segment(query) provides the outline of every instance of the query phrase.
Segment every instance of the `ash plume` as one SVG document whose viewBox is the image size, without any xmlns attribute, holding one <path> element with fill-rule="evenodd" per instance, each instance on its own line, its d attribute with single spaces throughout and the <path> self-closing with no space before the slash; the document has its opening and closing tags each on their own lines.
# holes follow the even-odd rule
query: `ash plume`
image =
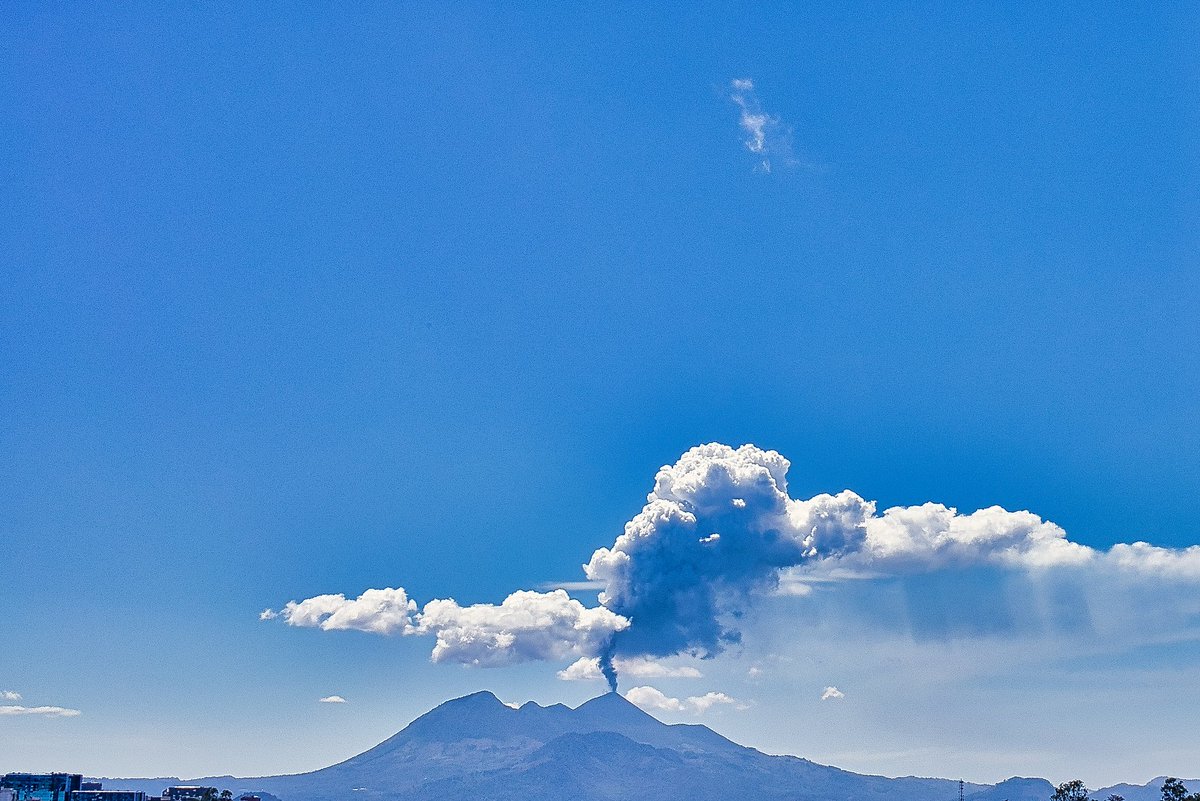
<svg viewBox="0 0 1200 801">
<path fill-rule="evenodd" d="M 1165 548 L 1144 543 L 1118 544 L 1103 552 L 1070 540 L 1062 528 L 1028 511 L 1008 511 L 996 505 L 967 514 L 935 502 L 877 511 L 876 504 L 849 490 L 802 499 L 791 498 L 786 478 L 791 463 L 778 452 L 747 445 L 736 448 L 714 442 L 692 448 L 671 465 L 660 467 L 645 505 L 610 546 L 598 548 L 583 568 L 588 580 L 600 584 L 599 605 L 587 607 L 561 589 L 550 592 L 515 591 L 500 604 L 460 605 L 452 599 L 434 600 L 419 608 L 402 588 L 366 591 L 352 599 L 336 593 L 287 603 L 280 611 L 266 610 L 259 617 L 296 626 L 435 638 L 432 661 L 491 667 L 529 661 L 595 660 L 611 691 L 617 690 L 617 666 L 623 661 L 685 655 L 708 658 L 741 641 L 741 618 L 764 594 L 805 595 L 812 591 L 805 579 L 833 581 L 840 575 L 891 577 L 981 568 L 1012 571 L 1092 571 L 1091 577 L 1114 577 L 1130 587 L 1169 581 L 1188 587 L 1200 582 L 1200 546 Z"/>
<path fill-rule="evenodd" d="M 617 692 L 618 686 L 618 675 L 613 661 L 614 651 L 614 644 L 612 640 L 606 648 L 598 657 L 598 666 L 608 685 L 611 692 Z"/>
</svg>

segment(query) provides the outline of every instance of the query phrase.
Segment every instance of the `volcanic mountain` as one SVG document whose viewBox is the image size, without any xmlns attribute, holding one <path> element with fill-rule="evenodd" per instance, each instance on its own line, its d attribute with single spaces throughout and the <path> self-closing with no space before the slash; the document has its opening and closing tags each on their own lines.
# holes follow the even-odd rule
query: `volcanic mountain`
<svg viewBox="0 0 1200 801">
<path fill-rule="evenodd" d="M 444 702 L 374 748 L 338 764 L 305 774 L 253 778 L 211 777 L 188 782 L 274 795 L 283 801 L 617 801 L 648 796 L 660 801 L 714 801 L 738 797 L 753 801 L 847 801 L 956 801 L 959 791 L 958 781 L 910 777 L 892 778 L 857 774 L 790 756 L 773 756 L 735 744 L 703 725 L 666 725 L 614 692 L 599 696 L 573 709 L 560 704 L 543 707 L 531 701 L 515 710 L 487 691 Z M 1047 801 L 1053 789 L 1045 779 L 1012 779 L 994 786 L 966 784 L 967 801 Z M 117 780 L 111 785 L 159 791 L 162 787 L 140 786 L 144 780 Z"/>
</svg>

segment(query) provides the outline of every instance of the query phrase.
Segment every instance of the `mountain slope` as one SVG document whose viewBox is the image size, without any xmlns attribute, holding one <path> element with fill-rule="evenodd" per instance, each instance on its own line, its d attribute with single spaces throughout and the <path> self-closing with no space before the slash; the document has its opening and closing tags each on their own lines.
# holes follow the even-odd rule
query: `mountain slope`
<svg viewBox="0 0 1200 801">
<path fill-rule="evenodd" d="M 306 774 L 237 780 L 290 801 L 392 801 L 400 798 L 445 801 L 492 799 L 496 801 L 570 798 L 587 801 L 652 794 L 663 800 L 703 801 L 752 793 L 754 798 L 773 799 L 928 801 L 956 799 L 958 783 L 945 780 L 863 776 L 792 757 L 769 756 L 736 744 L 704 726 L 664 724 L 613 692 L 593 699 L 575 709 L 529 703 L 516 710 L 505 705 L 490 693 L 480 692 L 442 704 L 378 746 L 336 765 Z"/>
<path fill-rule="evenodd" d="M 1165 780 L 1166 776 L 1161 776 L 1151 780 L 1144 785 L 1136 785 L 1124 783 L 1101 789 L 1093 792 L 1091 797 L 1101 801 L 1112 795 L 1120 795 L 1127 801 L 1161 801 L 1161 787 Z M 1183 783 L 1192 793 L 1200 791 L 1200 779 L 1182 779 Z"/>
<path fill-rule="evenodd" d="M 599 696 L 574 709 L 559 704 L 543 707 L 531 702 L 515 710 L 485 691 L 443 703 L 372 749 L 327 768 L 303 774 L 242 779 L 222 777 L 189 781 L 270 793 L 283 801 L 554 801 L 613 801 L 648 796 L 658 801 L 713 801 L 732 798 L 766 801 L 957 801 L 958 781 L 909 777 L 893 778 L 857 774 L 790 756 L 771 756 L 737 744 L 701 725 L 666 725 L 615 693 Z M 967 801 L 1048 801 L 1053 788 L 1043 779 L 1012 778 L 995 786 L 966 785 Z M 1152 783 L 1155 796 L 1142 798 L 1151 785 L 1121 793 L 1130 801 L 1157 801 L 1157 784 Z"/>
</svg>

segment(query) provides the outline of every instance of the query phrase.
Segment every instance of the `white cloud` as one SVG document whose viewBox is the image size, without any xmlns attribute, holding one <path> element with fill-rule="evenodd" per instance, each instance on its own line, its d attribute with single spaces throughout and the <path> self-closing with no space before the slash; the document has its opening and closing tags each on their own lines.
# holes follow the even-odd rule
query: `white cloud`
<svg viewBox="0 0 1200 801">
<path fill-rule="evenodd" d="M 32 707 L 9 705 L 0 707 L 0 716 L 18 716 L 29 715 L 51 717 L 76 717 L 82 713 L 78 710 L 65 708 L 57 706 L 42 706 Z"/>
<path fill-rule="evenodd" d="M 420 611 L 403 588 L 369 589 L 351 601 L 341 594 L 320 595 L 300 601 L 289 601 L 277 615 L 259 615 L 264 621 L 281 616 L 289 625 L 329 630 L 355 630 L 385 635 L 430 635 L 436 639 L 430 658 L 435 662 L 450 662 L 491 667 L 531 660 L 562 660 L 596 656 L 605 650 L 614 633 L 629 627 L 629 621 L 603 606 L 587 607 L 560 589 L 549 592 L 521 591 L 512 593 L 500 604 L 479 604 L 463 607 L 452 599 L 433 599 Z"/>
<path fill-rule="evenodd" d="M 845 694 L 836 687 L 834 686 L 826 686 L 820 698 L 821 701 L 834 700 L 845 699 Z"/>
<path fill-rule="evenodd" d="M 685 701 L 686 705 L 695 710 L 697 714 L 702 714 L 714 706 L 721 705 L 732 705 L 739 710 L 747 708 L 747 705 L 740 702 L 724 693 L 718 692 L 708 692 L 701 696 L 694 696 L 688 697 Z"/>
<path fill-rule="evenodd" d="M 272 609 L 268 608 L 259 613 L 259 621 L 264 621 L 273 620 L 279 617 L 279 613 Z"/>
<path fill-rule="evenodd" d="M 346 699 L 339 695 L 331 695 L 318 699 L 318 703 L 331 704 L 343 704 L 347 703 Z"/>
<path fill-rule="evenodd" d="M 11 701 L 19 701 L 22 699 L 22 695 L 17 692 L 9 690 L 0 691 L 0 700 Z"/>
<path fill-rule="evenodd" d="M 656 688 L 648 686 L 637 686 L 626 691 L 625 696 L 628 700 L 644 709 L 696 714 L 702 714 L 717 705 L 733 705 L 739 708 L 745 708 L 733 698 L 721 692 L 709 692 L 703 695 L 684 698 L 675 698 L 666 695 Z"/>
<path fill-rule="evenodd" d="M 529 660 L 562 660 L 596 655 L 604 649 L 614 633 L 629 627 L 628 620 L 602 606 L 590 608 L 571 598 L 562 589 L 546 593 L 520 591 L 513 593 L 499 605 L 481 604 L 463 607 L 453 600 L 435 600 L 426 604 L 419 617 L 418 633 L 433 634 L 437 639 L 431 656 L 434 662 L 453 661 L 471 665 L 494 666 Z"/>
<path fill-rule="evenodd" d="M 1130 544 L 1119 543 L 1113 546 L 1104 556 L 1106 563 L 1121 571 L 1155 578 L 1193 581 L 1200 580 L 1200 546 L 1195 545 L 1182 549 L 1172 549 L 1154 546 L 1141 541 Z"/>
<path fill-rule="evenodd" d="M 701 678 L 703 674 L 691 665 L 673 665 L 659 660 L 641 657 L 626 659 L 614 659 L 614 666 L 619 674 L 626 677 L 643 679 L 656 678 Z M 601 680 L 605 678 L 600 670 L 599 659 L 594 657 L 583 657 L 557 673 L 557 677 L 561 680 L 573 681 L 582 680 Z"/>
<path fill-rule="evenodd" d="M 319 595 L 299 602 L 289 601 L 279 614 L 289 625 L 301 627 L 318 627 L 323 630 L 355 630 L 380 634 L 415 633 L 414 616 L 417 611 L 416 603 L 411 601 L 402 587 L 401 588 L 368 589 L 355 599 L 349 600 L 342 594 Z M 276 615 L 263 613 L 259 619 L 270 619 Z"/>
</svg>

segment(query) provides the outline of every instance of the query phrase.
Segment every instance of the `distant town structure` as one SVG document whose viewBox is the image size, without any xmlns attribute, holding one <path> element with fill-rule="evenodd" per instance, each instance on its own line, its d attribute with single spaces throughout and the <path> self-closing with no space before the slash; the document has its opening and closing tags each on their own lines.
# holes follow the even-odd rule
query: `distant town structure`
<svg viewBox="0 0 1200 801">
<path fill-rule="evenodd" d="M 234 795 L 227 789 L 222 791 L 210 786 L 178 785 L 165 788 L 160 796 L 152 796 L 141 790 L 104 789 L 101 781 L 82 782 L 82 774 L 52 773 L 47 774 L 9 773 L 0 777 L 0 801 L 233 801 Z M 240 797 L 239 801 L 263 801 L 259 795 L 247 793 Z"/>
<path fill-rule="evenodd" d="M 68 801 L 147 801 L 147 796 L 145 792 L 128 790 L 82 790 L 71 792 Z"/>
<path fill-rule="evenodd" d="M 217 788 L 202 786 L 173 786 L 165 789 L 162 795 L 162 801 L 220 801 L 220 794 Z"/>
<path fill-rule="evenodd" d="M 47 774 L 9 773 L 0 778 L 0 787 L 12 791 L 13 801 L 69 801 L 69 793 L 81 790 L 82 774 L 51 773 Z"/>
</svg>

